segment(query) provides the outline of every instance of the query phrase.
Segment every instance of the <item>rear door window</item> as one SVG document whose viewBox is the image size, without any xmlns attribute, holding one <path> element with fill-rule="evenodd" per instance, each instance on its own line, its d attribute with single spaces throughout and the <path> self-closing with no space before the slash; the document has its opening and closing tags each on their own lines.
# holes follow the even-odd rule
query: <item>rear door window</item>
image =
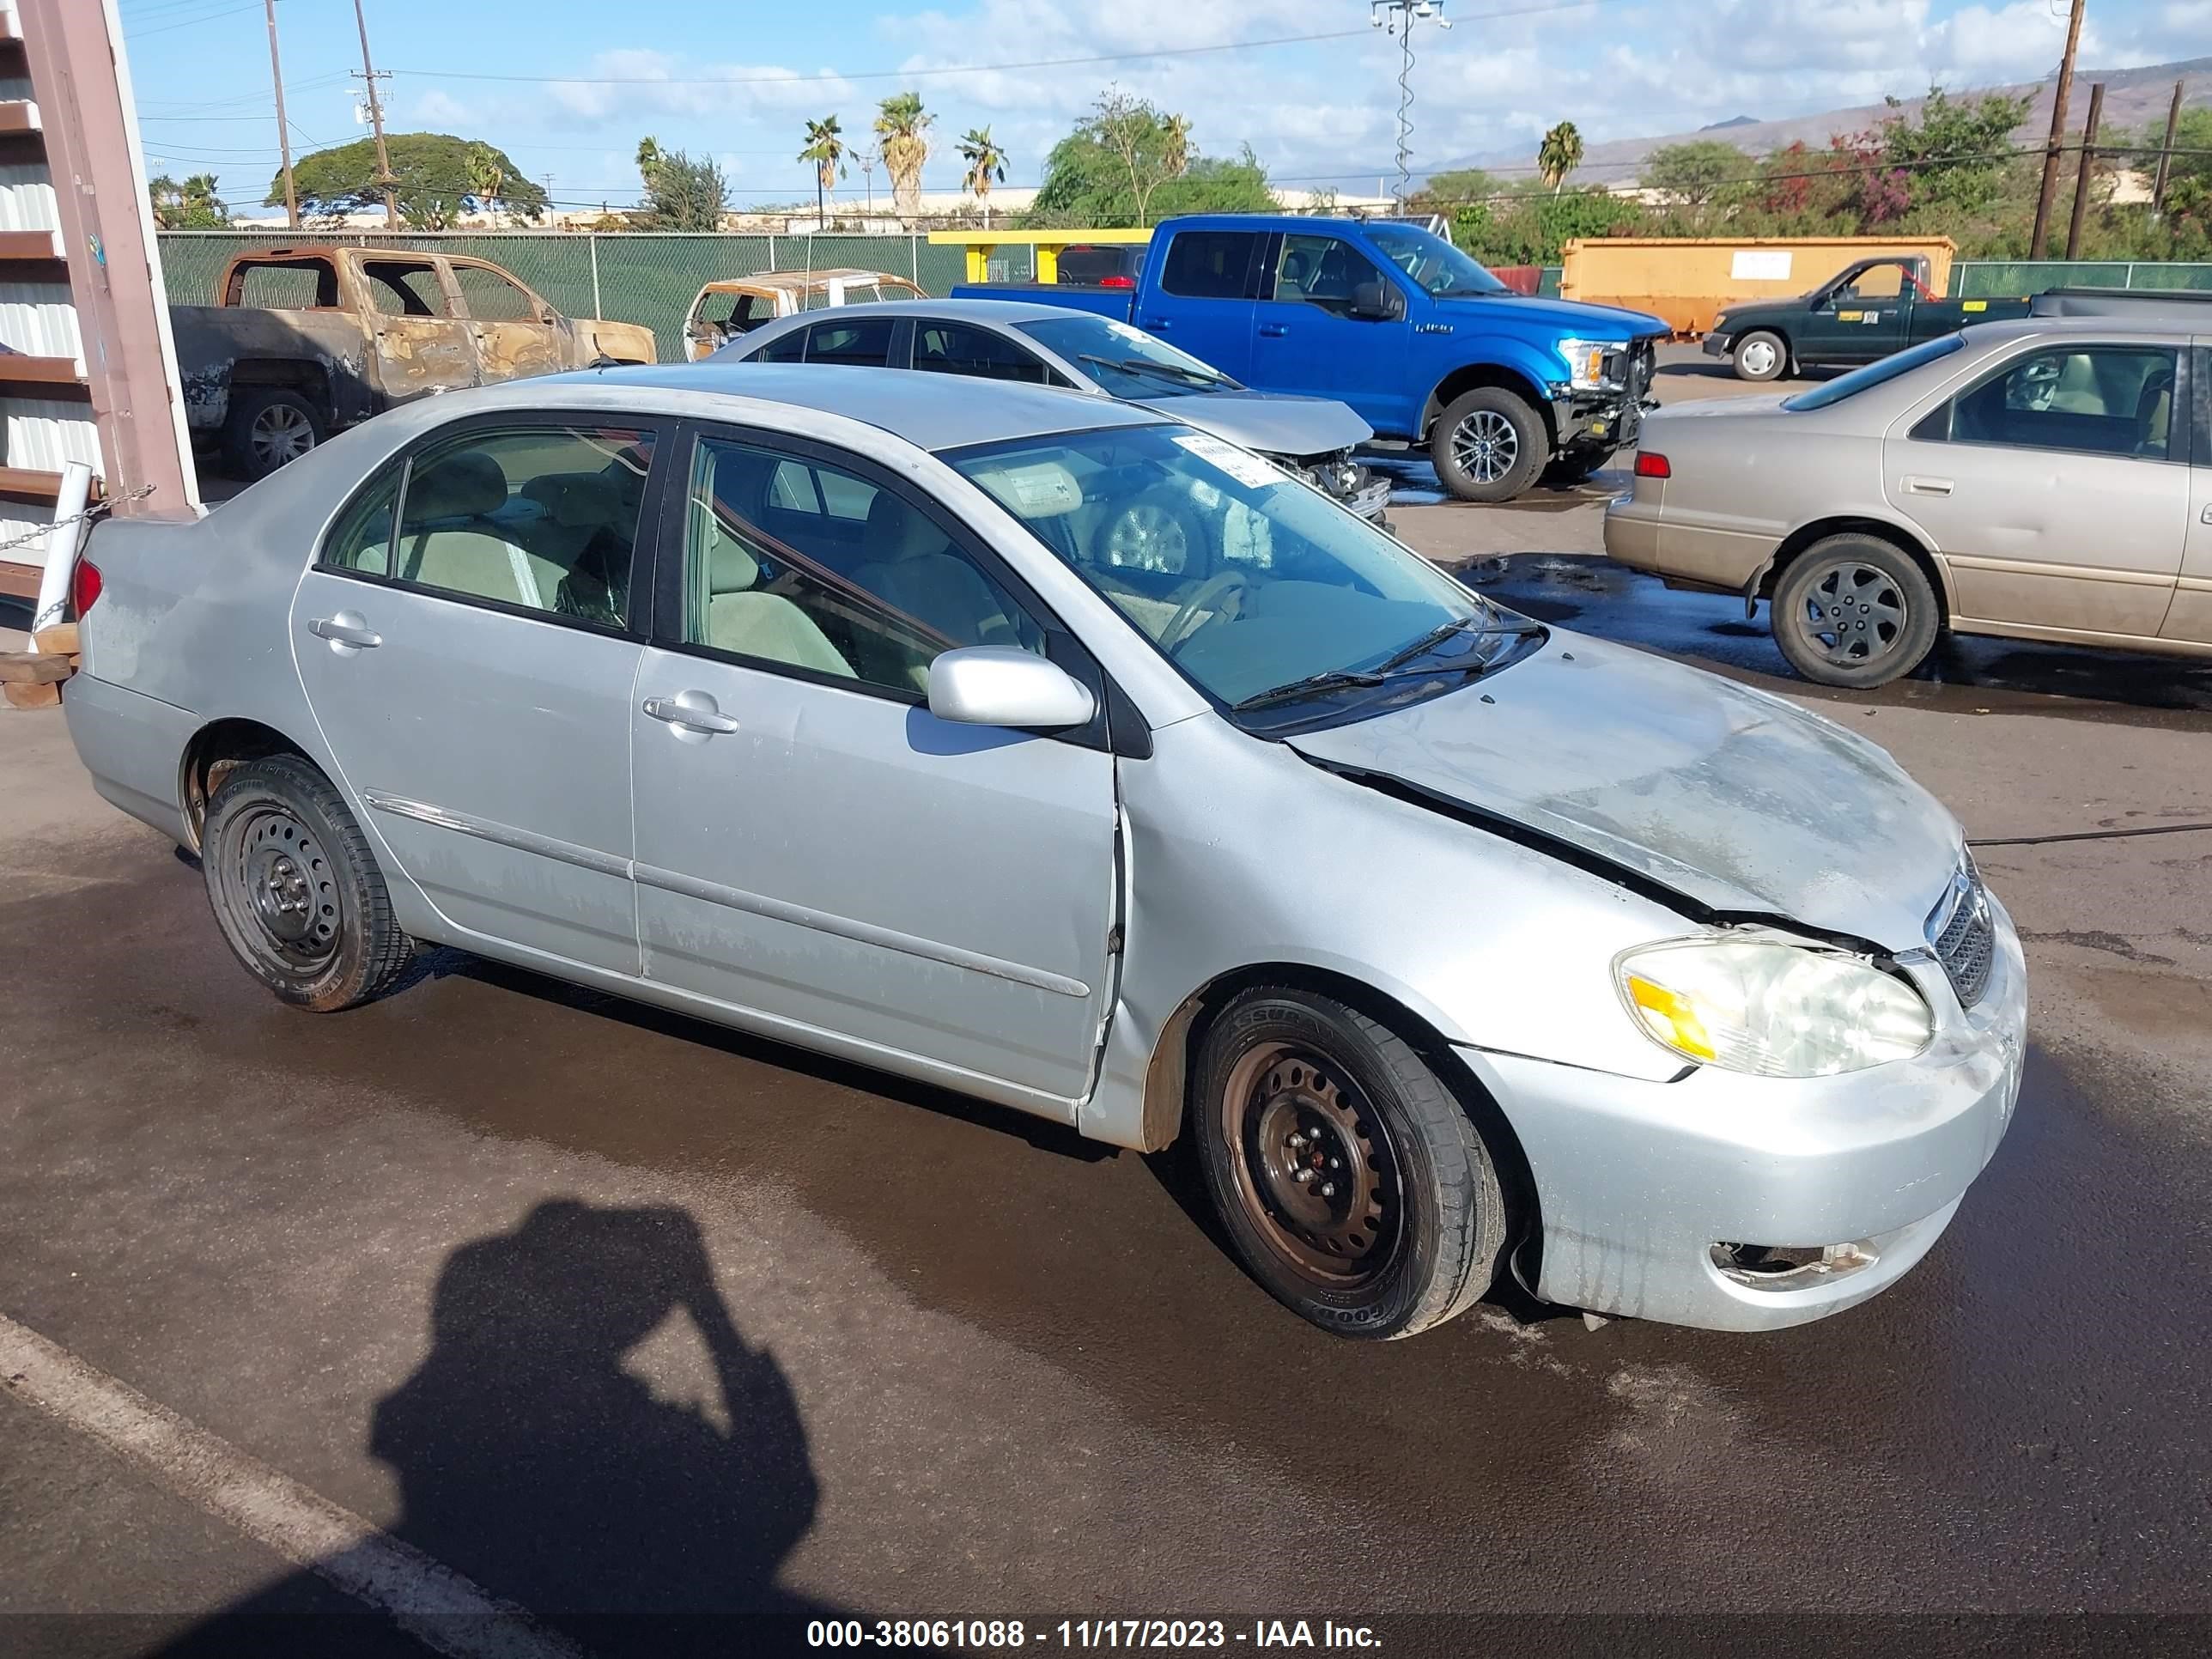
<svg viewBox="0 0 2212 1659">
<path fill-rule="evenodd" d="M 868 318 L 854 320 L 817 323 L 807 331 L 806 362 L 855 366 L 886 367 L 889 363 L 893 323 L 890 319 Z"/>
<path fill-rule="evenodd" d="M 1948 436 L 1954 441 L 2166 460 L 2172 443 L 2177 356 L 2173 349 L 2097 345 L 2046 349 L 2031 352 L 1953 400 Z"/>
<path fill-rule="evenodd" d="M 1171 240 L 1160 282 L 1166 293 L 1191 298 L 1239 299 L 1246 296 L 1248 278 L 1261 238 L 1259 233 L 1231 231 L 1188 231 L 1176 234 Z"/>
<path fill-rule="evenodd" d="M 536 321 L 538 317 L 538 308 L 526 291 L 504 274 L 483 266 L 456 264 L 454 275 L 470 317 L 477 321 Z"/>
<path fill-rule="evenodd" d="M 362 268 L 374 304 L 379 312 L 389 315 L 445 319 L 453 314 L 434 264 L 386 261 L 365 262 Z"/>
</svg>

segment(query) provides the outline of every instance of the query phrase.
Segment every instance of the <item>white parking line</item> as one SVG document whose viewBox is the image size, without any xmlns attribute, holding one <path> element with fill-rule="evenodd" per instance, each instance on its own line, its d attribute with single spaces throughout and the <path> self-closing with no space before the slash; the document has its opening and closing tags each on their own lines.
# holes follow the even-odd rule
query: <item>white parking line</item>
<svg viewBox="0 0 2212 1659">
<path fill-rule="evenodd" d="M 0 1386 L 118 1454 L 164 1486 L 262 1545 L 382 1613 L 423 1644 L 456 1659 L 583 1659 L 582 1650 L 537 1623 L 524 1609 L 494 1595 L 434 1559 L 178 1415 L 19 1323 L 0 1315 Z"/>
</svg>

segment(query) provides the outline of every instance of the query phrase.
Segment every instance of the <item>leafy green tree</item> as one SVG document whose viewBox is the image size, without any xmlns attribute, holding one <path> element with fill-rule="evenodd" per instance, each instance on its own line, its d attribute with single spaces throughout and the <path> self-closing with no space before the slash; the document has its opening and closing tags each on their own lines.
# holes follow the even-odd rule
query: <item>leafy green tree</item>
<svg viewBox="0 0 2212 1659">
<path fill-rule="evenodd" d="M 957 150 L 968 165 L 963 180 L 964 187 L 981 203 L 987 229 L 990 221 L 989 195 L 994 183 L 1002 183 L 1006 178 L 1005 153 L 996 145 L 988 125 L 979 129 L 971 129 L 958 141 Z"/>
<path fill-rule="evenodd" d="M 1656 149 L 1645 158 L 1640 181 L 1645 187 L 1662 191 L 1684 206 L 1700 208 L 1729 199 L 1739 194 L 1753 171 L 1752 158 L 1738 147 L 1717 140 L 1693 140 Z"/>
<path fill-rule="evenodd" d="M 806 144 L 796 159 L 813 164 L 817 185 L 817 219 L 826 221 L 826 195 L 838 179 L 846 176 L 845 161 L 850 151 L 843 142 L 838 117 L 834 113 L 819 121 L 806 121 Z"/>
<path fill-rule="evenodd" d="M 694 159 L 684 151 L 660 152 L 648 177 L 641 216 L 648 228 L 667 231 L 711 232 L 719 230 L 729 204 L 729 188 L 723 173 L 710 157 Z"/>
<path fill-rule="evenodd" d="M 654 170 L 659 166 L 664 154 L 655 137 L 649 135 L 641 138 L 635 151 L 635 162 L 643 186 L 650 188 Z"/>
<path fill-rule="evenodd" d="M 1560 260 L 1565 243 L 1570 240 L 1634 234 L 1646 227 L 1647 216 L 1638 203 L 1597 189 L 1553 193 L 1532 192 L 1517 198 L 1483 225 L 1468 228 L 1465 236 L 1458 222 L 1453 227 L 1460 246 L 1486 264 L 1504 265 L 1556 264 Z"/>
<path fill-rule="evenodd" d="M 922 169 L 931 150 L 927 131 L 935 118 L 925 110 L 919 92 L 903 91 L 881 100 L 873 128 L 878 138 L 878 149 L 891 182 L 895 212 L 910 227 L 918 216 Z"/>
<path fill-rule="evenodd" d="M 1891 164 L 1903 177 L 1905 196 L 1910 203 L 1953 215 L 1984 216 L 1998 205 L 2009 173 L 2019 173 L 2013 137 L 2030 107 L 2031 99 L 1993 94 L 1954 101 L 1942 87 L 1931 87 L 1916 118 L 1898 113 L 1884 120 L 1872 136 L 1879 149 L 1879 159 Z M 1887 100 L 1893 108 L 1901 106 L 1894 98 Z"/>
<path fill-rule="evenodd" d="M 499 200 L 509 211 L 534 222 L 550 205 L 545 193 L 499 148 L 440 133 L 389 134 L 386 142 L 394 179 L 392 189 L 405 224 L 418 229 L 449 229 L 464 211 L 486 205 L 476 191 L 490 170 L 497 172 Z M 295 178 L 301 212 L 317 217 L 342 216 L 381 204 L 383 191 L 376 185 L 377 161 L 374 140 L 365 138 L 303 156 L 295 163 Z M 282 173 L 274 176 L 264 204 L 273 205 L 284 200 Z"/>
<path fill-rule="evenodd" d="M 1188 119 L 1109 88 L 1074 131 L 1057 143 L 1046 157 L 1042 184 L 1024 224 L 1037 228 L 1146 226 L 1168 215 L 1201 211 L 1265 211 L 1275 206 L 1263 168 L 1248 147 L 1234 160 L 1202 157 L 1190 142 Z"/>
<path fill-rule="evenodd" d="M 1581 165 L 1585 149 L 1577 128 L 1571 121 L 1562 121 L 1547 130 L 1540 143 L 1537 160 L 1540 176 L 1554 194 L 1559 193 L 1565 179 Z"/>
<path fill-rule="evenodd" d="M 226 228 L 230 222 L 230 211 L 219 197 L 215 175 L 204 173 L 189 176 L 180 183 L 164 174 L 149 182 L 149 202 L 157 226 L 167 229 L 201 229 Z"/>
</svg>

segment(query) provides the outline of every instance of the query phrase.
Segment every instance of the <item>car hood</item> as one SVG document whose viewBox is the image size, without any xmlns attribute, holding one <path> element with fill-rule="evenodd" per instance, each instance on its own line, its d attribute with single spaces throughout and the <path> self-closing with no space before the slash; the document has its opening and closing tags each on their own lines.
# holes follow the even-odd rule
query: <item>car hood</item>
<svg viewBox="0 0 2212 1659">
<path fill-rule="evenodd" d="M 1486 321 L 1508 325 L 1517 319 L 1565 337 L 1596 339 L 1667 335 L 1671 326 L 1660 317 L 1625 308 L 1577 301 L 1513 295 L 1488 295 L 1437 300 L 1437 309 L 1449 315 L 1480 307 Z"/>
<path fill-rule="evenodd" d="M 1175 394 L 1136 400 L 1171 417 L 1256 453 L 1299 458 L 1325 454 L 1362 445 L 1373 438 L 1372 428 L 1346 404 L 1332 399 L 1242 390 L 1230 392 Z"/>
<path fill-rule="evenodd" d="M 1465 688 L 1399 711 L 1287 739 L 1300 753 L 1333 768 L 1378 775 L 1567 843 L 1717 912 L 1771 915 L 1900 951 L 1924 945 L 1923 921 L 1942 896 L 1960 855 L 1963 835 L 1956 820 L 1875 744 L 1778 697 L 1625 647 L 1558 631 L 1537 654 Z"/>
</svg>

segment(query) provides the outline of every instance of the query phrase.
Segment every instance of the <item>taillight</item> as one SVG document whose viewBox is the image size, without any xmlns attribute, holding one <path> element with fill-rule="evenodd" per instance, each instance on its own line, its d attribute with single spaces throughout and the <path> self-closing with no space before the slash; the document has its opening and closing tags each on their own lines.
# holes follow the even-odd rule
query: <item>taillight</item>
<svg viewBox="0 0 2212 1659">
<path fill-rule="evenodd" d="M 1098 285 L 1104 288 L 1124 289 L 1133 289 L 1135 286 L 1134 278 L 1121 275 L 1109 275 L 1102 278 Z"/>
<path fill-rule="evenodd" d="M 79 558 L 72 574 L 71 594 L 76 616 L 81 619 L 89 611 L 102 592 L 103 582 L 99 568 L 88 559 Z"/>
<path fill-rule="evenodd" d="M 1671 477 L 1671 467 L 1665 454 L 1646 451 L 1638 451 L 1633 472 L 1638 477 L 1664 479 Z"/>
</svg>

